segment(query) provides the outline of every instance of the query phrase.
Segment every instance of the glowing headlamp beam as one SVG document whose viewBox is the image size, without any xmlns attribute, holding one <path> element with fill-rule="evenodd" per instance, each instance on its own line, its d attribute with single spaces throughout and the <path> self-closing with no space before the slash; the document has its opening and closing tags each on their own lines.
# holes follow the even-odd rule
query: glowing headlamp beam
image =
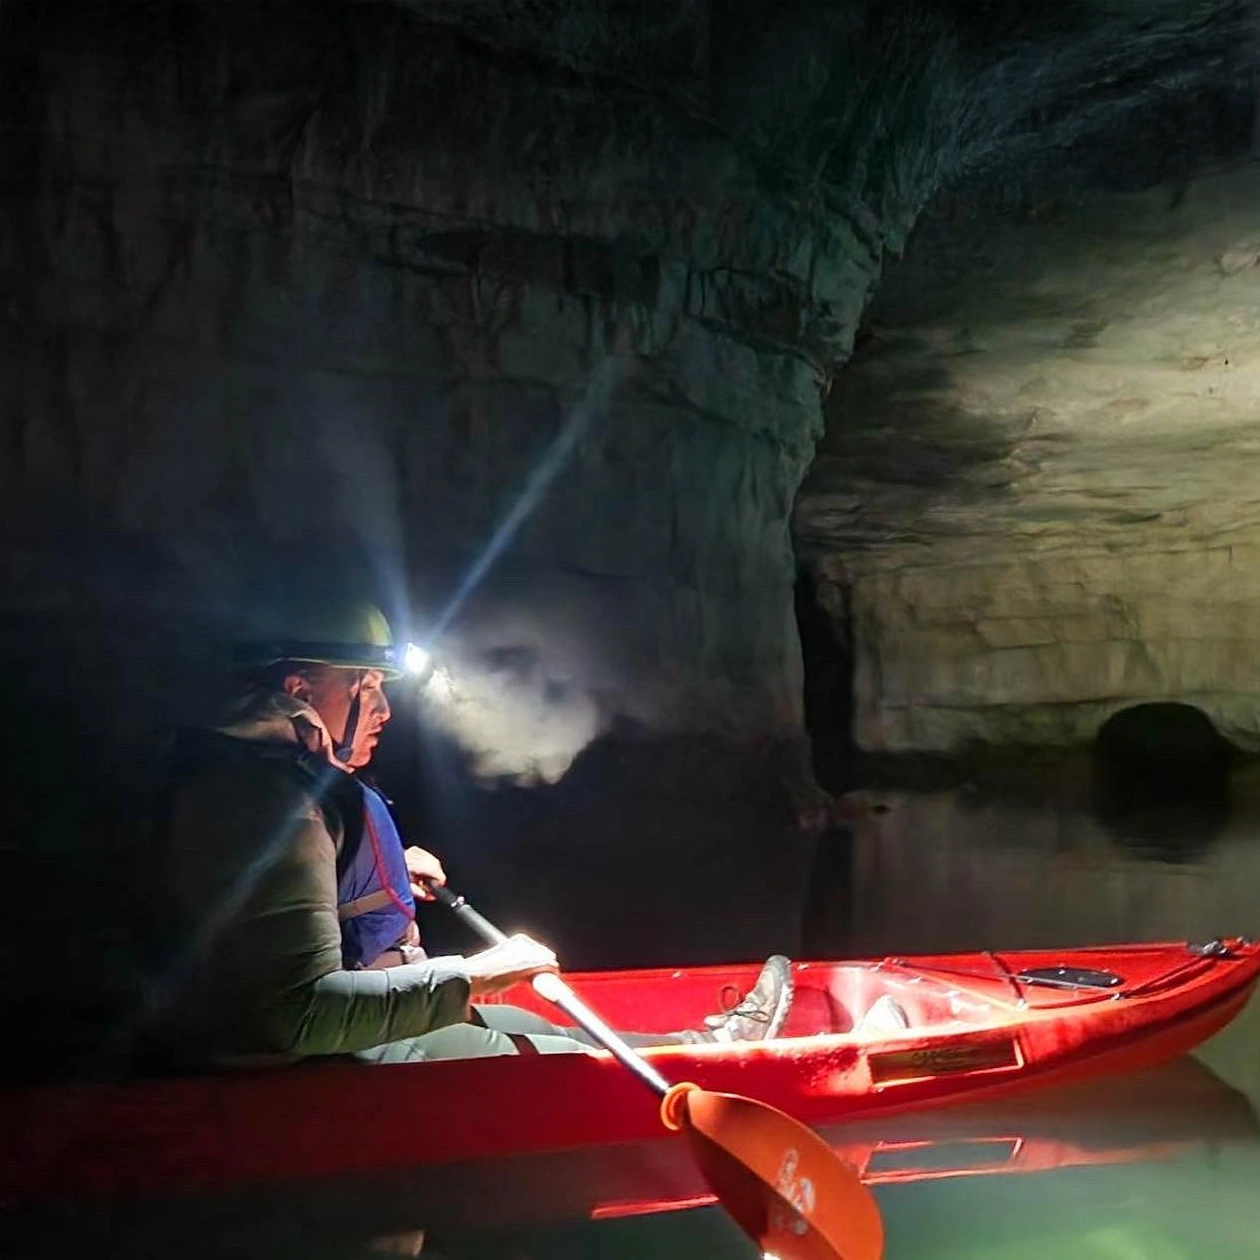
<svg viewBox="0 0 1260 1260">
<path fill-rule="evenodd" d="M 605 408 L 613 386 L 617 368 L 616 360 L 609 356 L 595 370 L 585 393 L 530 474 L 519 496 L 498 524 L 481 552 L 436 620 L 425 642 L 431 645 L 444 632 L 487 571 L 512 540 L 568 459 L 591 419 Z"/>
</svg>

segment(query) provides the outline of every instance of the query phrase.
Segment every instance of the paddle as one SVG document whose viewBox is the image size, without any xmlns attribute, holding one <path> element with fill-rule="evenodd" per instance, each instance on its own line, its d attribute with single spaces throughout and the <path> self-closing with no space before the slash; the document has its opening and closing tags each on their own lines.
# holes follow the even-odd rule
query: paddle
<svg viewBox="0 0 1260 1260">
<path fill-rule="evenodd" d="M 812 1130 L 774 1107 L 739 1095 L 707 1091 L 692 1083 L 670 1084 L 649 1062 L 638 1054 L 554 973 L 543 973 L 533 978 L 535 991 L 562 1010 L 661 1099 L 661 1121 L 667 1129 L 685 1134 L 693 1156 L 715 1197 L 759 1248 L 765 1260 L 880 1260 L 883 1248 L 883 1226 L 875 1200 L 857 1176 Z M 432 893 L 488 944 L 499 944 L 508 937 L 452 891 L 430 883 Z"/>
</svg>

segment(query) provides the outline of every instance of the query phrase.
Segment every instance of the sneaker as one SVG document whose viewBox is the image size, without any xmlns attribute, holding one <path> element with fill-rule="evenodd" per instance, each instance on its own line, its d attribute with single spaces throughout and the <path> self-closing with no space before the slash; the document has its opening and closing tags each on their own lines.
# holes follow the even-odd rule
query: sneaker
<svg viewBox="0 0 1260 1260">
<path fill-rule="evenodd" d="M 696 1043 L 727 1043 L 770 1039 L 776 1036 L 783 1026 L 791 1007 L 793 992 L 790 961 L 782 955 L 774 955 L 766 961 L 754 985 L 733 1008 L 721 1014 L 707 1017 L 708 1031 L 683 1034 L 686 1041 Z"/>
<path fill-rule="evenodd" d="M 853 1034 L 861 1036 L 893 1036 L 910 1028 L 910 1021 L 904 1008 L 888 995 L 883 995 L 875 1001 L 855 1024 L 852 1030 Z"/>
</svg>

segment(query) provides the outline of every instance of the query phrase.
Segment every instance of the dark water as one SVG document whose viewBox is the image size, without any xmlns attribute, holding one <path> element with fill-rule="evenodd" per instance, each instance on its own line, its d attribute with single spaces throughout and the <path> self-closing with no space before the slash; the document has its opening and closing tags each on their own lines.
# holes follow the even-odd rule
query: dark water
<svg viewBox="0 0 1260 1260">
<path fill-rule="evenodd" d="M 863 1136 L 886 1226 L 888 1260 L 1078 1257 L 1082 1260 L 1225 1260 L 1260 1257 L 1260 1001 L 1196 1055 L 1160 1072 L 1077 1091 L 893 1122 Z M 936 793 L 870 793 L 850 833 L 830 837 L 817 865 L 804 936 L 819 951 L 856 954 L 1207 937 L 1260 931 L 1260 810 L 1236 801 L 1229 814 L 1196 826 L 1193 816 L 1149 820 L 1138 833 L 1118 831 L 1081 800 L 1055 790 L 996 793 L 968 784 Z M 113 1209 L 102 1214 L 6 1221 L 0 1253 L 13 1256 L 338 1257 L 419 1254 L 427 1260 L 555 1260 L 707 1257 L 745 1259 L 754 1252 L 719 1209 L 701 1208 L 613 1220 L 563 1220 L 491 1231 L 479 1227 L 475 1206 L 463 1219 L 434 1222 L 396 1184 L 386 1192 L 369 1184 L 283 1204 L 223 1205 L 196 1218 Z"/>
</svg>

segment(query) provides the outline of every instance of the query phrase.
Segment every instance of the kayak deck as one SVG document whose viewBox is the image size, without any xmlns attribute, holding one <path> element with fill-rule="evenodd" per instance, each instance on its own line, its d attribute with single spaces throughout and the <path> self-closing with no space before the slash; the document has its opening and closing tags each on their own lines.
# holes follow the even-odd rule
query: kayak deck
<svg viewBox="0 0 1260 1260">
<path fill-rule="evenodd" d="M 1100 1003 L 1153 997 L 1213 973 L 1214 946 L 1198 947 L 1180 944 L 1008 953 L 990 952 L 844 962 L 799 962 L 793 965 L 794 1001 L 780 1040 L 855 1035 L 855 1026 L 879 998 L 889 997 L 902 1008 L 914 1033 L 992 1027 L 1029 1018 L 1037 1013 L 1084 1009 Z M 734 1006 L 757 978 L 757 965 L 743 965 L 578 974 L 567 978 L 571 986 L 613 1026 L 623 1031 L 649 1033 L 703 1027 L 704 1018 Z M 522 1006 L 554 1020 L 554 1007 L 522 987 L 489 1001 Z M 1254 958 L 1259 952 L 1251 944 L 1235 941 L 1232 947 Z"/>
</svg>

